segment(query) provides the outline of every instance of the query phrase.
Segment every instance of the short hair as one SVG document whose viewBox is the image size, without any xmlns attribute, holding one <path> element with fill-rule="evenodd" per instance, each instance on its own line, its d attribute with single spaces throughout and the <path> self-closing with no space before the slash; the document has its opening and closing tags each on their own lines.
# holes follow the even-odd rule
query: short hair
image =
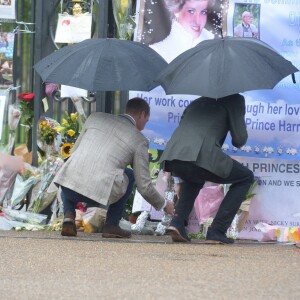
<svg viewBox="0 0 300 300">
<path fill-rule="evenodd" d="M 126 110 L 125 110 L 127 114 L 135 115 L 141 112 L 145 112 L 146 115 L 150 115 L 150 107 L 148 103 L 144 99 L 137 97 L 136 97 L 129 100 L 128 101 L 126 105 Z"/>
<path fill-rule="evenodd" d="M 242 14 L 242 18 L 243 18 L 247 15 L 248 16 L 252 16 L 251 12 L 248 11 L 244 11 Z"/>
<path fill-rule="evenodd" d="M 180 12 L 183 7 L 187 1 L 199 1 L 201 0 L 164 0 L 166 8 L 172 13 L 176 13 Z M 205 0 L 209 3 L 208 4 L 210 7 L 214 5 L 215 4 L 215 0 Z M 202 1 L 206 1 L 204 0 L 203 0 Z"/>
</svg>

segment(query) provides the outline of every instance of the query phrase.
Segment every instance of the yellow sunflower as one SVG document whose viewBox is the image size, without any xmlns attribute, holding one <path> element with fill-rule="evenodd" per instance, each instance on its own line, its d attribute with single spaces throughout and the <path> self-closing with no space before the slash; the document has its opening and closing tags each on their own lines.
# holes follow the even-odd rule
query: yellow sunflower
<svg viewBox="0 0 300 300">
<path fill-rule="evenodd" d="M 73 146 L 71 143 L 64 143 L 62 147 L 61 148 L 61 153 L 64 158 L 65 158 L 69 157 L 71 153 L 71 148 L 72 150 Z"/>
</svg>

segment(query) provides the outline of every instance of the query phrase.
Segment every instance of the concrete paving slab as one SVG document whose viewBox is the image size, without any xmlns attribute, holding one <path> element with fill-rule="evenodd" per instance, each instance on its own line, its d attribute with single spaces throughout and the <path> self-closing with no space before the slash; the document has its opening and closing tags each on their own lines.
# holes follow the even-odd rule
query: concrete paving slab
<svg viewBox="0 0 300 300">
<path fill-rule="evenodd" d="M 78 237 L 73 238 L 63 237 L 57 232 L 0 231 L 0 299 L 143 299 L 299 299 L 300 291 L 300 249 L 292 245 L 273 243 L 259 243 L 251 241 L 238 241 L 232 245 L 210 245 L 199 242 L 188 244 L 172 243 L 170 236 L 145 236 L 135 235 L 131 239 L 121 240 L 102 239 L 101 234 L 91 234 L 79 232 Z"/>
</svg>

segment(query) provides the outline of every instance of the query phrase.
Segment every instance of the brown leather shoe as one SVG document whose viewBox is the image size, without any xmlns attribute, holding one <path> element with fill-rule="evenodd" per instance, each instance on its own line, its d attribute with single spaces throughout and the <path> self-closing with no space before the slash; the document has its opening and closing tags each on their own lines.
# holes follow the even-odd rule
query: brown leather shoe
<svg viewBox="0 0 300 300">
<path fill-rule="evenodd" d="M 105 224 L 102 231 L 102 237 L 105 238 L 130 238 L 131 236 L 131 232 L 123 229 L 120 226 L 116 225 L 109 224 Z"/>
<path fill-rule="evenodd" d="M 75 217 L 74 215 L 70 213 L 66 213 L 63 221 L 61 235 L 64 236 L 76 236 L 77 234 L 76 226 L 75 221 Z"/>
</svg>

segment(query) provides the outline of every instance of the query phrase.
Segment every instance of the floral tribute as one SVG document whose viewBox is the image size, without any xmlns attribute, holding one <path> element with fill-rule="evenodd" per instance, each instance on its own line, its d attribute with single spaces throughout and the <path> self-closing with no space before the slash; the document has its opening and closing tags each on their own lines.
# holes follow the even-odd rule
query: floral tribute
<svg viewBox="0 0 300 300">
<path fill-rule="evenodd" d="M 56 130 L 61 133 L 62 137 L 62 141 L 63 143 L 61 147 L 61 154 L 63 158 L 67 158 L 69 157 L 74 144 L 79 136 L 80 124 L 78 112 L 69 114 L 70 113 L 66 112 L 65 113 L 60 126 L 57 127 Z"/>
<path fill-rule="evenodd" d="M 40 140 L 44 142 L 48 145 L 53 145 L 54 141 L 58 134 L 58 132 L 56 129 L 54 124 L 48 119 L 41 119 L 39 123 L 38 129 L 39 131 L 39 136 Z"/>
<path fill-rule="evenodd" d="M 130 40 L 133 33 L 135 27 L 135 23 L 131 15 L 132 7 L 132 0 L 114 0 L 112 1 L 113 7 L 113 12 L 115 20 L 118 30 L 119 38 L 122 39 Z"/>
<path fill-rule="evenodd" d="M 27 131 L 31 129 L 33 124 L 34 112 L 34 93 L 21 93 L 20 95 L 19 93 L 18 99 L 20 99 L 20 108 L 24 122 L 24 124 L 23 124 L 26 128 Z"/>
<path fill-rule="evenodd" d="M 15 132 L 18 125 L 21 117 L 21 113 L 19 105 L 15 104 L 11 105 L 9 105 L 8 116 L 8 123 L 10 132 L 9 136 L 8 149 L 8 153 L 11 153 L 13 149 L 15 141 Z"/>
<path fill-rule="evenodd" d="M 36 197 L 37 198 L 33 200 L 34 204 L 32 212 L 34 213 L 38 213 L 43 197 L 54 178 L 56 174 L 63 164 L 63 160 L 61 158 L 57 157 L 49 156 L 46 160 L 45 159 L 39 168 L 39 170 L 41 174 L 41 186 L 39 191 Z"/>
<path fill-rule="evenodd" d="M 60 125 L 56 120 L 50 118 L 44 117 L 43 117 L 39 120 L 38 125 L 38 146 L 45 154 L 45 158 L 50 157 L 48 156 L 53 155 L 58 156 L 60 151 L 60 135 L 57 129 Z"/>
</svg>

